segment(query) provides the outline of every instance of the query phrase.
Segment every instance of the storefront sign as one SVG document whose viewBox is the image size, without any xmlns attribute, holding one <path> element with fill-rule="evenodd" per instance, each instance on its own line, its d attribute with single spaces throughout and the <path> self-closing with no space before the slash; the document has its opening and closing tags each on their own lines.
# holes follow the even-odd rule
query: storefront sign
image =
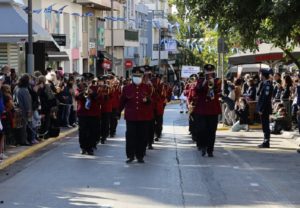
<svg viewBox="0 0 300 208">
<path fill-rule="evenodd" d="M 66 35 L 62 34 L 52 34 L 53 39 L 54 39 L 59 46 L 66 46 Z"/>
<path fill-rule="evenodd" d="M 105 40 L 105 34 L 104 25 L 104 21 L 100 19 L 97 19 L 97 50 L 100 51 L 104 50 Z"/>
<path fill-rule="evenodd" d="M 104 60 L 102 64 L 102 68 L 105 70 L 107 70 L 111 69 L 111 65 L 112 65 L 111 61 L 107 60 Z"/>
</svg>

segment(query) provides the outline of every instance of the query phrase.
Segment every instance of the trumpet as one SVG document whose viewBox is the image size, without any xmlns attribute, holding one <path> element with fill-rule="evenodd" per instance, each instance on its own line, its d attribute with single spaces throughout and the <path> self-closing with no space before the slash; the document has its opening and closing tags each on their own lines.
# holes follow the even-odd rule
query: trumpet
<svg viewBox="0 0 300 208">
<path fill-rule="evenodd" d="M 210 89 L 214 88 L 214 86 L 215 80 L 212 78 L 208 80 L 208 88 Z"/>
</svg>

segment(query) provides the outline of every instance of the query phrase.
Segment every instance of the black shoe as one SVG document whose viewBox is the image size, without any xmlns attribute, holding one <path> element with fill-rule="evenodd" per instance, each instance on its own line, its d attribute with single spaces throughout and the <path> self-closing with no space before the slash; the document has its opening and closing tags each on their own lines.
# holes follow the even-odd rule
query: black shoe
<svg viewBox="0 0 300 208">
<path fill-rule="evenodd" d="M 138 159 L 137 162 L 140 163 L 145 163 L 143 159 Z"/>
<path fill-rule="evenodd" d="M 183 112 L 184 111 L 180 111 L 181 115 Z"/>
<path fill-rule="evenodd" d="M 105 140 L 101 140 L 101 144 L 105 144 Z"/>
<path fill-rule="evenodd" d="M 95 155 L 94 154 L 93 150 L 89 150 L 88 152 L 87 150 L 87 154 L 93 156 L 91 155 Z"/>
<path fill-rule="evenodd" d="M 208 153 L 208 157 L 214 157 L 213 153 Z"/>
<path fill-rule="evenodd" d="M 206 154 L 206 148 L 202 148 L 201 152 L 202 150 L 202 154 L 201 154 L 203 158 Z"/>
<path fill-rule="evenodd" d="M 126 163 L 132 163 L 134 160 L 134 158 L 130 158 L 126 160 Z"/>
<path fill-rule="evenodd" d="M 159 141 L 159 138 L 157 137 L 156 136 L 155 141 Z"/>
<path fill-rule="evenodd" d="M 258 144 L 258 148 L 270 148 L 270 144 L 268 143 L 264 143 L 266 142 L 263 143 L 259 145 Z"/>
<path fill-rule="evenodd" d="M 297 149 L 297 153 L 300 153 L 300 149 Z"/>
<path fill-rule="evenodd" d="M 149 145 L 148 148 L 149 150 L 153 150 L 154 149 L 152 145 Z"/>
</svg>

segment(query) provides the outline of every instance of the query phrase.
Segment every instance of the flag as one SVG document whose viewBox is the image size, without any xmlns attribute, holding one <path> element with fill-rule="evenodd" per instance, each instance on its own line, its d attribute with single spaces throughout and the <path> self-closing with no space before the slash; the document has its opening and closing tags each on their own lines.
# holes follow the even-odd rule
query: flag
<svg viewBox="0 0 300 208">
<path fill-rule="evenodd" d="M 53 10 L 53 6 L 56 4 L 53 4 L 48 7 L 44 9 L 44 13 L 51 13 Z"/>
<path fill-rule="evenodd" d="M 125 21 L 127 19 L 119 17 L 118 16 L 117 21 Z"/>
<path fill-rule="evenodd" d="M 38 10 L 33 10 L 33 13 L 40 14 L 42 11 L 42 9 L 36 9 Z"/>
<path fill-rule="evenodd" d="M 95 15 L 91 12 L 87 12 L 82 15 L 84 17 L 91 17 Z"/>
<path fill-rule="evenodd" d="M 56 11 L 55 12 L 55 13 L 60 14 L 62 14 L 64 9 L 69 5 L 66 5 L 64 6 L 58 10 Z"/>
<path fill-rule="evenodd" d="M 71 13 L 71 15 L 76 16 L 80 16 L 78 17 L 82 16 L 78 13 Z"/>
<path fill-rule="evenodd" d="M 28 7 L 29 6 L 26 6 L 21 8 L 24 10 L 27 14 L 29 9 Z"/>
<path fill-rule="evenodd" d="M 177 29 L 178 34 L 180 32 L 179 29 L 180 25 L 177 21 L 174 25 Z"/>
</svg>

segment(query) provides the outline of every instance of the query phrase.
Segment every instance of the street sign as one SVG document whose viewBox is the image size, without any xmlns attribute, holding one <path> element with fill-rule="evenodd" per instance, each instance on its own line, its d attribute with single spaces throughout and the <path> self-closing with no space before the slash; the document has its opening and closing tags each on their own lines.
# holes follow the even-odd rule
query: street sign
<svg viewBox="0 0 300 208">
<path fill-rule="evenodd" d="M 133 67 L 133 63 L 132 60 L 126 60 L 124 64 L 126 69 L 132 68 Z"/>
<path fill-rule="evenodd" d="M 182 66 L 181 75 L 182 78 L 188 78 L 193 74 L 198 74 L 196 73 L 200 72 L 200 67 L 196 66 Z"/>
</svg>

